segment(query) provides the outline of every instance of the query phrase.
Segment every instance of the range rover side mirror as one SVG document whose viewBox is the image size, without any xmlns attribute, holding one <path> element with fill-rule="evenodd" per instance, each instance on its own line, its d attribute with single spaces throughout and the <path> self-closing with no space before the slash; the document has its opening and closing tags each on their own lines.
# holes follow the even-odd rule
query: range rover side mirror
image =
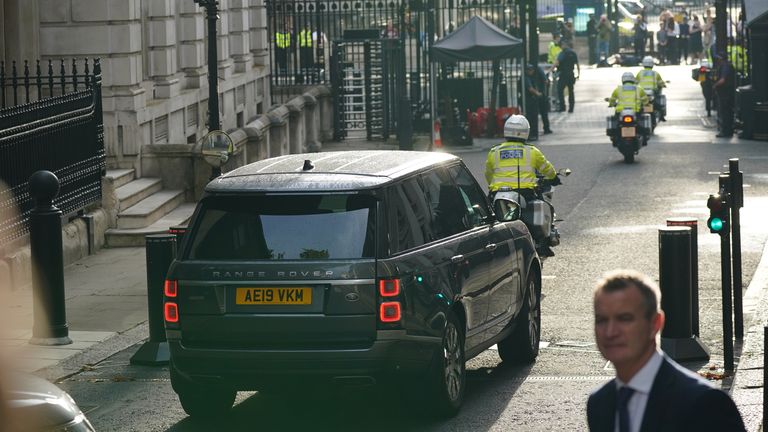
<svg viewBox="0 0 768 432">
<path fill-rule="evenodd" d="M 496 218 L 499 222 L 508 222 L 518 220 L 520 217 L 520 208 L 518 203 L 512 200 L 502 199 L 496 199 L 494 202 L 494 211 Z"/>
</svg>

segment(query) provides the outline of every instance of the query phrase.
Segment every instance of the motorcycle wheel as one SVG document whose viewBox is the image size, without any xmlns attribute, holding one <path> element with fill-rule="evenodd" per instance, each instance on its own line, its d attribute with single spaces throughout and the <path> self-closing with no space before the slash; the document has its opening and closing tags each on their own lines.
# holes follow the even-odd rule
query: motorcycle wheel
<svg viewBox="0 0 768 432">
<path fill-rule="evenodd" d="M 624 157 L 624 163 L 626 164 L 630 164 L 634 163 L 634 153 L 630 150 L 628 150 L 623 153 Z"/>
</svg>

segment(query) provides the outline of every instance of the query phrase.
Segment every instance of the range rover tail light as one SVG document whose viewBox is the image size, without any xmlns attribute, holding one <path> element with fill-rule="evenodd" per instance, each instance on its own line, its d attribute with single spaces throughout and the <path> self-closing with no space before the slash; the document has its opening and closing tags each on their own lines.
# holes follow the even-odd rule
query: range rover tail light
<svg viewBox="0 0 768 432">
<path fill-rule="evenodd" d="M 171 323 L 178 323 L 179 319 L 178 310 L 178 305 L 174 302 L 166 302 L 164 305 L 164 317 L 166 322 Z"/>
<path fill-rule="evenodd" d="M 379 292 L 382 297 L 394 297 L 400 294 L 400 279 L 383 279 L 379 281 Z"/>
<path fill-rule="evenodd" d="M 164 284 L 164 292 L 165 300 L 163 310 L 165 323 L 178 324 L 179 318 L 178 304 L 174 301 L 167 301 L 170 300 L 176 300 L 178 293 L 178 282 L 175 280 L 166 280 Z"/>
<path fill-rule="evenodd" d="M 402 317 L 401 288 L 401 283 L 400 279 L 392 278 L 378 279 L 378 302 L 379 306 L 378 317 L 380 324 L 384 324 L 384 328 L 392 328 L 393 325 L 399 325 Z"/>
<path fill-rule="evenodd" d="M 401 317 L 401 306 L 400 302 L 394 301 L 396 302 L 385 302 L 381 303 L 379 313 L 379 318 L 381 322 L 388 323 L 392 323 L 400 321 Z"/>
<path fill-rule="evenodd" d="M 166 297 L 173 298 L 177 297 L 178 285 L 177 281 L 173 280 L 166 280 L 164 286 L 164 294 Z"/>
</svg>

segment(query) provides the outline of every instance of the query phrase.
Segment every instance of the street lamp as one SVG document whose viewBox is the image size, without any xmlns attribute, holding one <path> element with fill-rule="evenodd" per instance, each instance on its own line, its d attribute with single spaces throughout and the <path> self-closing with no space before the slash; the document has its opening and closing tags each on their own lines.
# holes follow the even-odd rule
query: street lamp
<svg viewBox="0 0 768 432">
<path fill-rule="evenodd" d="M 200 6 L 205 8 L 208 25 L 208 74 L 209 88 L 208 111 L 208 128 L 210 132 L 219 131 L 221 127 L 219 116 L 218 83 L 217 64 L 217 47 L 216 43 L 217 35 L 216 25 L 219 18 L 218 13 L 218 0 L 193 0 Z M 211 179 L 215 178 L 221 175 L 221 171 L 220 166 L 213 165 L 212 170 Z"/>
</svg>

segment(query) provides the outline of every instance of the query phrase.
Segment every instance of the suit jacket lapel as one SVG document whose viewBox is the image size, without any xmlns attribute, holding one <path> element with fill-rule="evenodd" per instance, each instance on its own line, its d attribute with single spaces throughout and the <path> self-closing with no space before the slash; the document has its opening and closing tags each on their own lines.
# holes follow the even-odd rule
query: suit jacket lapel
<svg viewBox="0 0 768 432">
<path fill-rule="evenodd" d="M 673 384 L 675 377 L 673 373 L 673 367 L 667 360 L 665 356 L 653 382 L 649 395 L 640 429 L 643 432 L 649 432 L 662 430 L 663 413 L 667 408 L 669 404 L 668 400 L 670 393 L 668 390 Z"/>
</svg>

